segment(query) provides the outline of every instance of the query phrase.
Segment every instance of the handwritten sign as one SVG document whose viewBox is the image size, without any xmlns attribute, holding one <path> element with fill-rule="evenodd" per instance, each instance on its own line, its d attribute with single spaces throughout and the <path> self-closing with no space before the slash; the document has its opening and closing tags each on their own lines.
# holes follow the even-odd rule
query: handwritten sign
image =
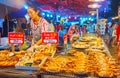
<svg viewBox="0 0 120 78">
<path fill-rule="evenodd" d="M 42 43 L 46 43 L 44 44 L 48 43 L 53 44 L 58 44 L 58 33 L 56 32 L 43 32 L 42 35 Z"/>
<path fill-rule="evenodd" d="M 22 33 L 10 32 L 8 34 L 8 40 L 10 41 L 7 41 L 11 44 L 23 44 L 24 42 L 24 34 Z"/>
</svg>

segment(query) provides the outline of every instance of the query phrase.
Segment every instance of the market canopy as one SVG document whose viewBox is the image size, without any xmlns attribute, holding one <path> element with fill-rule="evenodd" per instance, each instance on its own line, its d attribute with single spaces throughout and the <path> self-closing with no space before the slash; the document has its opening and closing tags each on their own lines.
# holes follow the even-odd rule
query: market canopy
<svg viewBox="0 0 120 78">
<path fill-rule="evenodd" d="M 23 16 L 24 18 L 25 11 L 22 11 L 22 9 L 26 3 L 27 5 L 28 1 L 29 3 L 32 2 L 30 3 L 35 3 L 41 11 L 50 12 L 54 14 L 54 15 L 57 14 L 55 15 L 65 16 L 78 15 L 87 16 L 89 15 L 89 11 L 93 10 L 95 9 L 92 9 L 88 8 L 88 5 L 92 3 L 88 0 L 0 0 L 0 4 L 16 8 L 21 11 L 12 12 L 14 13 L 12 14 L 15 18 L 17 14 L 19 18 L 20 15 L 20 17 Z"/>
<path fill-rule="evenodd" d="M 43 10 L 49 10 L 50 11 L 59 13 L 61 16 L 68 15 L 88 15 L 90 10 L 92 9 L 88 8 L 88 5 L 91 3 L 87 0 L 36 0 L 34 1 L 40 3 L 40 9 Z"/>
</svg>

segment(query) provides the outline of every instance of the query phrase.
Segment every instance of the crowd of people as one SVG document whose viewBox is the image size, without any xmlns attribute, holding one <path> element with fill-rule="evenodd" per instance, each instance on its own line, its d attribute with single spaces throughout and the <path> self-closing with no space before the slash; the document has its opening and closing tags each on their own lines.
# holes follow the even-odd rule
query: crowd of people
<svg viewBox="0 0 120 78">
<path fill-rule="evenodd" d="M 117 24 L 113 22 L 113 23 L 109 25 L 109 24 L 106 23 L 105 28 L 104 34 L 101 33 L 100 25 L 97 25 L 96 27 L 96 31 L 95 31 L 98 35 L 98 37 L 99 35 L 102 39 L 103 37 L 107 45 L 112 46 L 110 47 L 115 47 L 115 43 L 116 45 L 118 41 L 119 42 L 120 28 L 119 26 L 120 24 Z"/>
</svg>

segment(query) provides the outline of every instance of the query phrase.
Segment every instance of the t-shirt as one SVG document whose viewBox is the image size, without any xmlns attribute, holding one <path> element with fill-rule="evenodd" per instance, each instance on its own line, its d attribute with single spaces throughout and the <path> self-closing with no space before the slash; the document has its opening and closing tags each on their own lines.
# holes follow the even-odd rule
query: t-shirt
<svg viewBox="0 0 120 78">
<path fill-rule="evenodd" d="M 38 25 L 35 25 L 33 22 L 33 20 L 31 20 L 31 26 L 33 37 L 35 42 L 39 40 L 41 37 L 41 33 L 43 32 L 47 32 L 48 31 L 48 27 L 49 25 L 47 21 L 43 18 L 40 18 L 39 21 Z"/>
</svg>

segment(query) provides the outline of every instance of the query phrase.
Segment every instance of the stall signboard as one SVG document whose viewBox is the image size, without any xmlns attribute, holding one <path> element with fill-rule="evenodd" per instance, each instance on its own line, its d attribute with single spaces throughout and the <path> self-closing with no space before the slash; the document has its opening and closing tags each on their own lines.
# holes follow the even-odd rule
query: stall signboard
<svg viewBox="0 0 120 78">
<path fill-rule="evenodd" d="M 45 44 L 49 43 L 52 44 L 58 44 L 58 32 L 43 32 L 42 35 L 42 43 Z"/>
<path fill-rule="evenodd" d="M 67 34 L 64 34 L 64 44 L 67 44 Z"/>
<path fill-rule="evenodd" d="M 24 42 L 24 33 L 19 33 L 13 32 L 9 32 L 8 35 L 8 40 L 9 44 L 23 44 Z"/>
</svg>

